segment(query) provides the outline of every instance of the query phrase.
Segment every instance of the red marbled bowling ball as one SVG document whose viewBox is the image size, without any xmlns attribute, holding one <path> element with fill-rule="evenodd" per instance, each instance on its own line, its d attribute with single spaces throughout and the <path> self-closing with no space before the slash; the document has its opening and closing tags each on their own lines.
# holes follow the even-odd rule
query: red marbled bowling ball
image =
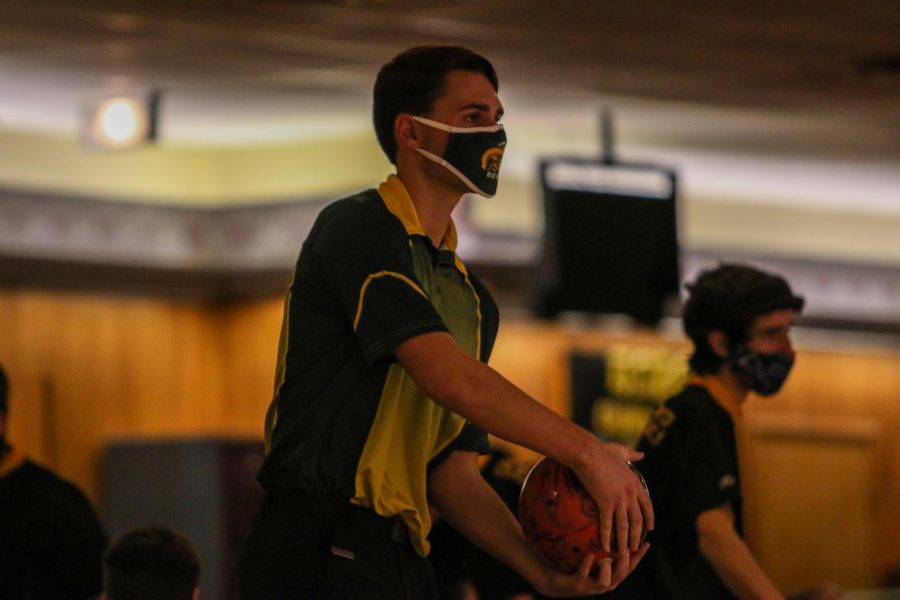
<svg viewBox="0 0 900 600">
<path fill-rule="evenodd" d="M 600 531 L 599 512 L 597 506 L 573 471 L 555 460 L 545 457 L 536 464 L 529 473 L 523 485 L 519 500 L 519 521 L 526 537 L 554 568 L 563 573 L 574 573 L 587 553 L 593 553 L 598 564 L 601 559 L 615 559 L 615 552 L 604 552 L 600 543 Z M 614 532 L 611 547 L 615 548 L 615 537 Z"/>
</svg>

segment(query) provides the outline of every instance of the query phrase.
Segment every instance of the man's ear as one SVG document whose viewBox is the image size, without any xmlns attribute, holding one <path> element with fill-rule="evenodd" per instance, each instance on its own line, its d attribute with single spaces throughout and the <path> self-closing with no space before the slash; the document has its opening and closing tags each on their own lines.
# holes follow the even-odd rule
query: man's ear
<svg viewBox="0 0 900 600">
<path fill-rule="evenodd" d="M 415 125 L 415 122 L 410 115 L 405 113 L 397 116 L 394 125 L 394 134 L 398 147 L 402 146 L 410 149 L 414 149 L 419 147 Z"/>
<path fill-rule="evenodd" d="M 717 356 L 724 359 L 729 355 L 728 339 L 725 333 L 721 331 L 712 331 L 707 334 L 707 341 L 710 347 Z"/>
</svg>

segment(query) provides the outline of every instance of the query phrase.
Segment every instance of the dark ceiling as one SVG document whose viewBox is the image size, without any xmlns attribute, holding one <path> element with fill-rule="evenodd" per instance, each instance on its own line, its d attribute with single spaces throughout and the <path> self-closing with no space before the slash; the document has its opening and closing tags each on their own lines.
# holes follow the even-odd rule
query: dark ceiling
<svg viewBox="0 0 900 600">
<path fill-rule="evenodd" d="M 851 152 L 900 160 L 900 3 L 896 0 L 799 0 L 620 2 L 560 0 L 431 1 L 369 0 L 323 2 L 232 0 L 0 0 L 0 79 L 15 73 L 44 71 L 123 79 L 140 85 L 227 94 L 250 89 L 262 94 L 304 94 L 347 95 L 368 93 L 376 69 L 400 49 L 426 42 L 468 45 L 491 58 L 500 72 L 502 89 L 543 96 L 616 97 L 768 111 L 821 120 L 833 134 L 821 143 L 846 146 Z"/>
</svg>

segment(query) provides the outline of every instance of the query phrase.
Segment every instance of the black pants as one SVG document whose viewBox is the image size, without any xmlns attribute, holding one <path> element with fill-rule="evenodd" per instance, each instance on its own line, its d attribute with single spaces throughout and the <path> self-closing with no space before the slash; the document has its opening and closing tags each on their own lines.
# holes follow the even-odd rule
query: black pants
<svg viewBox="0 0 900 600">
<path fill-rule="evenodd" d="M 434 576 L 428 561 L 416 553 L 409 541 L 406 528 L 398 518 L 384 518 L 367 509 L 349 504 L 347 497 L 329 496 L 292 488 L 276 488 L 266 492 L 262 508 L 254 523 L 240 564 L 240 600 L 433 600 L 437 597 Z"/>
</svg>

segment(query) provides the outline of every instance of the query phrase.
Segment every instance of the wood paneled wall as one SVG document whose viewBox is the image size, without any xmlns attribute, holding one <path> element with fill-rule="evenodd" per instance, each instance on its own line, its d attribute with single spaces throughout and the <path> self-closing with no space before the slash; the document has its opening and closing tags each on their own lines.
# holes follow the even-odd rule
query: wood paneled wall
<svg viewBox="0 0 900 600">
<path fill-rule="evenodd" d="M 130 436 L 164 436 L 219 432 L 227 425 L 224 398 L 225 353 L 222 342 L 221 317 L 207 307 L 125 297 L 108 297 L 20 292 L 0 293 L 0 359 L 8 372 L 11 388 L 9 438 L 31 455 L 81 485 L 94 500 L 98 500 L 98 473 L 103 442 L 111 438 Z"/>
<path fill-rule="evenodd" d="M 225 305 L 119 296 L 8 290 L 0 293 L 0 359 L 11 379 L 10 439 L 28 453 L 77 483 L 102 507 L 100 474 L 102 450 L 108 439 L 127 437 L 205 435 L 261 436 L 265 411 L 271 396 L 283 299 L 275 298 Z M 893 434 L 900 425 L 900 352 L 871 349 L 825 349 L 800 346 L 800 358 L 790 382 L 776 398 L 749 402 L 745 419 L 766 440 L 772 440 L 770 423 L 794 423 L 794 432 L 819 431 L 826 420 L 838 432 L 869 431 L 865 454 L 854 454 L 848 465 L 871 465 L 870 490 L 862 490 L 874 533 L 870 580 L 900 562 L 900 460 L 900 445 Z M 515 383 L 562 414 L 569 413 L 567 357 L 572 350 L 599 350 L 615 343 L 688 348 L 679 336 L 609 332 L 594 328 L 509 319 L 503 323 L 491 364 Z M 771 479 L 759 443 L 748 453 L 759 465 L 748 471 L 747 500 L 751 508 L 756 497 L 771 510 L 760 490 L 792 482 Z M 752 545 L 770 552 L 802 552 L 804 539 L 788 546 L 774 542 L 771 528 L 753 526 L 778 517 L 749 509 L 748 531 L 760 531 L 763 537 L 748 537 Z M 809 500 L 833 494 L 832 484 L 846 480 L 825 471 L 803 479 Z M 855 523 L 822 523 L 822 536 L 830 530 Z M 765 564 L 779 564 L 779 556 L 762 556 Z"/>
</svg>

